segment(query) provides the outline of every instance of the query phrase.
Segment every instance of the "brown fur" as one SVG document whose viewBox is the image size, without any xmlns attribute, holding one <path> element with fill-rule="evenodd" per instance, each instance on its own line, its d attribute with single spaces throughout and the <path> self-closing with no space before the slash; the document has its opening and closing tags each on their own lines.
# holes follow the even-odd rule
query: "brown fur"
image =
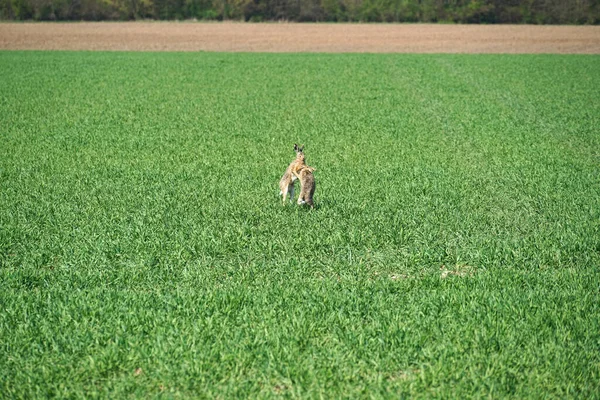
<svg viewBox="0 0 600 400">
<path fill-rule="evenodd" d="M 305 162 L 305 158 L 303 150 L 304 146 L 299 147 L 296 143 L 294 149 L 296 153 L 296 158 L 290 164 L 287 168 L 279 183 L 280 193 L 283 197 L 283 204 L 285 204 L 286 199 L 289 193 L 290 197 L 290 201 L 293 201 L 294 193 L 294 181 L 300 178 L 298 171 L 302 168 L 306 166 Z"/>
<path fill-rule="evenodd" d="M 298 205 L 307 204 L 312 208 L 314 208 L 313 198 L 316 186 L 313 173 L 316 169 L 312 167 L 306 166 L 300 170 L 299 174 L 301 185 L 301 191 L 298 200 Z"/>
</svg>

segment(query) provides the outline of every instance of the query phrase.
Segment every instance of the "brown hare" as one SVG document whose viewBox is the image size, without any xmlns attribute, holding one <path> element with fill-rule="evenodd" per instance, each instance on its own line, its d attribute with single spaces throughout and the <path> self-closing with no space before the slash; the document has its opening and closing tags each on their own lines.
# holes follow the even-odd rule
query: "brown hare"
<svg viewBox="0 0 600 400">
<path fill-rule="evenodd" d="M 313 198 L 315 190 L 315 181 L 313 173 L 316 169 L 312 167 L 306 166 L 299 171 L 299 178 L 301 185 L 301 191 L 297 203 L 299 205 L 307 204 L 312 208 L 314 208 Z"/>
<path fill-rule="evenodd" d="M 290 202 L 294 201 L 293 200 L 294 194 L 294 181 L 299 178 L 298 171 L 305 165 L 305 156 L 303 150 L 305 146 L 299 146 L 296 144 L 294 144 L 294 150 L 296 153 L 296 158 L 290 163 L 281 179 L 279 183 L 280 193 L 283 197 L 283 204 L 285 204 L 287 196 L 290 195 Z"/>
</svg>

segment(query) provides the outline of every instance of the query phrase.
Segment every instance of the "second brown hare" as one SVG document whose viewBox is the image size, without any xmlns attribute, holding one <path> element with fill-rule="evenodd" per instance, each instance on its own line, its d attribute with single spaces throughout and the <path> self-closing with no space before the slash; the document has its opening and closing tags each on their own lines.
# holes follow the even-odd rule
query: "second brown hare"
<svg viewBox="0 0 600 400">
<path fill-rule="evenodd" d="M 313 198 L 315 190 L 315 181 L 313 173 L 316 169 L 308 166 L 304 166 L 299 172 L 299 178 L 301 185 L 301 191 L 297 203 L 299 205 L 307 204 L 312 208 L 314 208 Z"/>
</svg>

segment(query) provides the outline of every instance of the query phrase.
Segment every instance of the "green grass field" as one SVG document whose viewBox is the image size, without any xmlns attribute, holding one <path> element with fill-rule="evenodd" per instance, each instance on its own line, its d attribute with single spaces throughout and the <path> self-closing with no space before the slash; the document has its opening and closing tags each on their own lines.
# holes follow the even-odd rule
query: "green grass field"
<svg viewBox="0 0 600 400">
<path fill-rule="evenodd" d="M 433 397 L 600 398 L 600 56 L 546 55 L 385 55 L 27 52 L 0 52 L 0 398 L 86 397 L 244 398 L 249 397 L 372 398 Z M 316 210 L 280 204 L 277 182 L 294 155 L 293 143 L 306 143 L 307 164 L 317 167 Z"/>
</svg>

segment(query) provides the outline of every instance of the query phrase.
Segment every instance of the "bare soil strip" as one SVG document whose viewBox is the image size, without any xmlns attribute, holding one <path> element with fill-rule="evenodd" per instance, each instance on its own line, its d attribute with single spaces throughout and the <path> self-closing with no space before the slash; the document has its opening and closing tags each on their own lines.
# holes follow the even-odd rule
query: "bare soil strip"
<svg viewBox="0 0 600 400">
<path fill-rule="evenodd" d="M 245 23 L 153 22 L 109 22 L 83 23 L 0 23 L 0 50 L 107 50 L 130 51 L 213 51 L 236 52 L 323 52 L 342 53 L 346 52 L 373 53 L 557 53 L 600 54 L 600 26 L 543 26 L 521 25 L 447 25 L 425 24 L 318 24 L 272 23 L 259 24 Z"/>
</svg>

